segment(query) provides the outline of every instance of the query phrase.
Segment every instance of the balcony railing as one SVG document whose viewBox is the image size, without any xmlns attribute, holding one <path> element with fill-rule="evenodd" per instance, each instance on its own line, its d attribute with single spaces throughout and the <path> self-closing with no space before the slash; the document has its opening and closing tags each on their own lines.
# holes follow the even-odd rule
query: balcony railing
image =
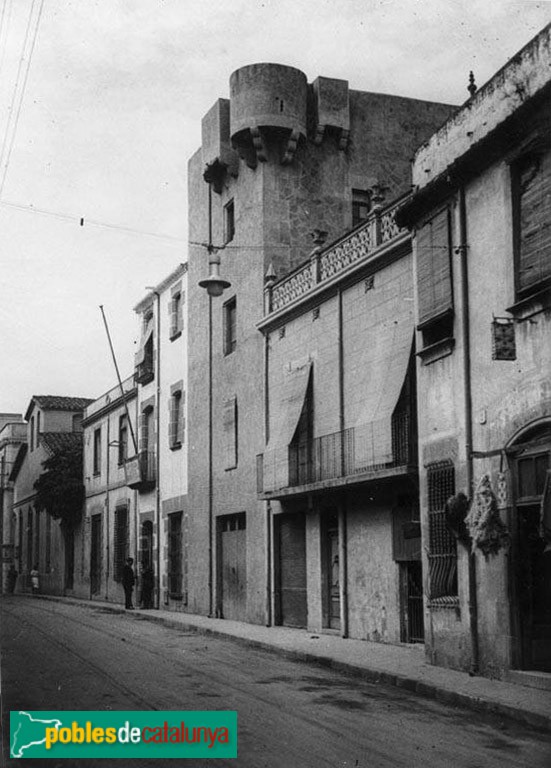
<svg viewBox="0 0 551 768">
<path fill-rule="evenodd" d="M 362 225 L 326 249 L 314 253 L 309 261 L 272 286 L 267 287 L 266 313 L 276 312 L 307 293 L 317 285 L 327 280 L 381 247 L 406 234 L 408 230 L 399 228 L 395 220 L 396 211 L 405 201 L 401 198 L 386 208 L 373 211 Z"/>
<path fill-rule="evenodd" d="M 409 412 L 394 414 L 389 428 L 388 418 L 315 438 L 309 441 L 293 443 L 286 447 L 269 451 L 257 457 L 257 489 L 260 494 L 274 491 L 375 472 L 384 475 L 385 470 L 393 470 L 399 467 L 414 467 L 417 463 L 415 426 Z"/>
<path fill-rule="evenodd" d="M 143 491 L 151 490 L 155 486 L 157 478 L 156 467 L 156 454 L 152 451 L 142 451 L 136 455 L 127 459 L 125 465 L 128 487 Z"/>
</svg>

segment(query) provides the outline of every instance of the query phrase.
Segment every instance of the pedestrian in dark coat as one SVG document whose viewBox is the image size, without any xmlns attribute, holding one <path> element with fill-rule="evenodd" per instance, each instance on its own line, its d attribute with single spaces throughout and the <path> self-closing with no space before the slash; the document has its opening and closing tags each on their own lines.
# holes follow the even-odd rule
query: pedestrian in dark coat
<svg viewBox="0 0 551 768">
<path fill-rule="evenodd" d="M 135 609 L 132 603 L 132 595 L 135 582 L 135 576 L 133 568 L 133 558 L 127 558 L 126 563 L 123 569 L 122 582 L 125 594 L 125 609 L 131 610 Z"/>
<path fill-rule="evenodd" d="M 150 566 L 146 566 L 143 570 L 142 575 L 141 604 L 141 607 L 145 609 L 149 609 L 153 607 L 154 572 Z"/>
</svg>

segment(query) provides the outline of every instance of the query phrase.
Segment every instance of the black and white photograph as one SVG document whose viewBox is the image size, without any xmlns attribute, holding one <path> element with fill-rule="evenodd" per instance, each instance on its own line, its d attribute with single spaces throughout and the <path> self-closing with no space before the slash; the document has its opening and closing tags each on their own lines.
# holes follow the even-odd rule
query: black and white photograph
<svg viewBox="0 0 551 768">
<path fill-rule="evenodd" d="M 551 0 L 0 0 L 0 766 L 236 766 L 246 768 L 548 768 L 551 764 Z"/>
</svg>

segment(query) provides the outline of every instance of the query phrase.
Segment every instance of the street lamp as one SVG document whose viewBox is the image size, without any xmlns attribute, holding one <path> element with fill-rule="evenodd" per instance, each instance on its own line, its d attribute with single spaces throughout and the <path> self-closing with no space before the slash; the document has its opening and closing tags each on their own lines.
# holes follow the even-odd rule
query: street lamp
<svg viewBox="0 0 551 768">
<path fill-rule="evenodd" d="M 209 256 L 209 269 L 210 273 L 208 277 L 198 282 L 199 286 L 206 289 L 209 297 L 217 297 L 222 295 L 223 291 L 231 286 L 231 283 L 220 276 L 220 257 L 217 250 L 210 243 L 208 246 Z"/>
</svg>

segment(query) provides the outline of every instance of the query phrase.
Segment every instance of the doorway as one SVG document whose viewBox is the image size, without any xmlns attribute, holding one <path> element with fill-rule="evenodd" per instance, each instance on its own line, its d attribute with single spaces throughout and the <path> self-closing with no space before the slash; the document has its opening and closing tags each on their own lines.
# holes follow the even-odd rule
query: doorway
<svg viewBox="0 0 551 768">
<path fill-rule="evenodd" d="M 275 531 L 274 542 L 275 548 L 274 559 L 276 566 L 276 598 L 275 602 L 276 614 L 276 624 L 293 627 L 307 627 L 306 559 L 305 520 L 305 514 L 278 514 L 274 519 Z"/>
<path fill-rule="evenodd" d="M 92 515 L 91 524 L 91 545 L 90 568 L 90 583 L 91 595 L 95 596 L 99 594 L 101 590 L 102 554 L 102 532 L 101 515 Z"/>
<path fill-rule="evenodd" d="M 330 513 L 321 516 L 322 568 L 323 623 L 325 628 L 340 630 L 341 624 L 339 544 L 338 519 L 337 513 Z"/>
<path fill-rule="evenodd" d="M 551 432 L 547 431 L 540 436 L 535 435 L 532 443 L 523 443 L 515 457 L 516 534 L 517 546 L 516 566 L 514 574 L 516 590 L 516 605 L 520 638 L 520 668 L 551 672 L 551 553 L 546 546 L 546 540 L 542 534 L 541 517 L 542 499 L 551 468 Z"/>
</svg>

